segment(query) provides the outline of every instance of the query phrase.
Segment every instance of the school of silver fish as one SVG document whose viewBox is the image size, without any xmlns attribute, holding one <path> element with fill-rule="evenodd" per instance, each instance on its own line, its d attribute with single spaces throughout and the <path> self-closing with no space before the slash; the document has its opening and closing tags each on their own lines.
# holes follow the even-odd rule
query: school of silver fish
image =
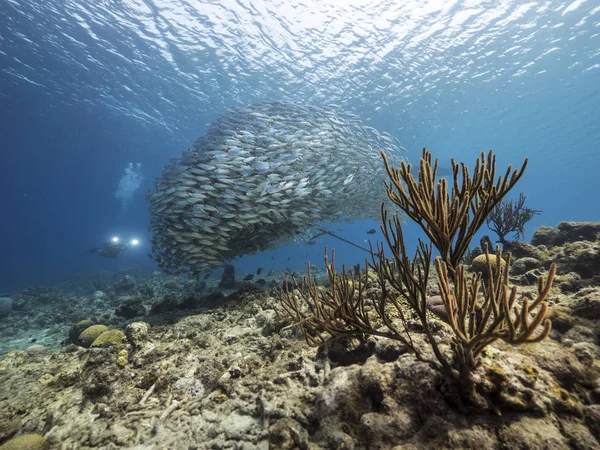
<svg viewBox="0 0 600 450">
<path fill-rule="evenodd" d="M 384 150 L 393 163 L 399 163 L 403 149 L 396 138 L 361 124 L 357 116 L 342 111 L 334 105 L 323 107 L 305 106 L 289 102 L 266 102 L 228 110 L 209 126 L 206 133 L 178 158 L 171 160 L 155 183 L 155 192 L 148 192 L 153 251 L 158 265 L 165 272 L 198 274 L 239 256 L 265 250 L 306 235 L 313 225 L 368 218 L 380 219 L 381 199 L 385 197 L 385 169 L 379 153 Z"/>
</svg>

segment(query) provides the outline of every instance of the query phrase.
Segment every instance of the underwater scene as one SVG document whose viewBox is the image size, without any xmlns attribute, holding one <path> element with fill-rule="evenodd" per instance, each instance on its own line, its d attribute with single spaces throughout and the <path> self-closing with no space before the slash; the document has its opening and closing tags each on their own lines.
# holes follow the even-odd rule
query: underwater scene
<svg viewBox="0 0 600 450">
<path fill-rule="evenodd" d="M 0 162 L 0 450 L 226 450 L 600 449 L 600 1 L 591 0 L 5 0 L 0 3 Z"/>
</svg>

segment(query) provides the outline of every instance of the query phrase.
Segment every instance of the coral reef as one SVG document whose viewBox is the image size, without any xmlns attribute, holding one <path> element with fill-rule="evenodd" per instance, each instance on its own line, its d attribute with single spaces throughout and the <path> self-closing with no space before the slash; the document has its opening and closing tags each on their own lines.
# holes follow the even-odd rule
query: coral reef
<svg viewBox="0 0 600 450">
<path fill-rule="evenodd" d="M 502 414 L 462 414 L 449 402 L 443 377 L 426 363 L 415 360 L 405 345 L 378 337 L 351 337 L 338 340 L 318 349 L 307 347 L 297 330 L 286 328 L 277 315 L 278 301 L 266 291 L 234 292 L 222 297 L 219 306 L 172 310 L 131 322 L 113 315 L 106 322 L 111 328 L 124 330 L 128 340 L 110 348 L 90 348 L 68 345 L 57 351 L 44 352 L 39 345 L 26 351 L 18 350 L 3 355 L 0 364 L 0 444 L 24 434 L 42 434 L 51 448 L 66 450 L 145 448 L 151 449 L 228 448 L 261 449 L 351 449 L 560 448 L 597 449 L 600 432 L 600 370 L 597 322 L 590 317 L 596 299 L 600 299 L 600 285 L 591 285 L 576 294 L 556 289 L 550 292 L 548 313 L 555 325 L 544 342 L 517 348 L 499 341 L 483 350 L 477 376 L 490 381 L 484 384 L 485 395 L 494 396 Z M 409 323 L 415 345 L 424 353 L 429 352 L 423 328 L 414 320 Z M 447 343 L 452 337 L 451 328 L 430 316 L 436 339 Z M 77 300 L 86 316 L 97 318 L 89 301 L 90 295 Z M 157 294 L 173 295 L 163 286 L 167 279 L 156 277 L 151 282 Z M 535 295 L 537 286 L 518 286 L 523 293 Z M 178 294 L 184 296 L 186 283 L 179 282 Z M 19 312 L 1 320 L 20 320 Z M 373 279 L 365 290 L 378 290 Z M 433 279 L 428 288 L 433 293 L 438 289 Z M 324 272 L 315 270 L 314 276 L 322 278 Z M 218 278 L 208 282 L 216 289 Z M 30 329 L 41 325 L 33 321 Z"/>
<path fill-rule="evenodd" d="M 386 207 L 382 205 L 382 231 L 393 258 L 387 259 L 382 244 L 372 254 L 370 266 L 377 274 L 379 293 L 374 296 L 366 295 L 363 279 L 345 271 L 338 276 L 333 262 L 325 261 L 332 289 L 322 292 L 309 272 L 300 285 L 292 276 L 293 291 L 288 288 L 280 292 L 279 298 L 284 311 L 284 319 L 299 327 L 309 344 L 320 346 L 340 337 L 364 334 L 389 338 L 400 342 L 414 353 L 418 360 L 427 362 L 442 373 L 451 386 L 449 394 L 460 409 L 495 409 L 494 398 L 483 395 L 484 385 L 489 379 L 478 379 L 474 372 L 481 364 L 480 355 L 488 345 L 500 339 L 513 345 L 538 342 L 547 337 L 551 328 L 551 321 L 545 318 L 548 308 L 547 300 L 557 268 L 552 263 L 546 282 L 539 278 L 537 297 L 528 299 L 524 297 L 517 301 L 517 287 L 509 287 L 510 252 L 504 262 L 499 249 L 495 256 L 489 254 L 486 245 L 485 254 L 474 259 L 472 268 L 483 264 L 485 278 L 480 271 L 467 275 L 464 264 L 460 264 L 472 238 L 488 215 L 521 177 L 527 165 L 526 159 L 521 169 L 513 172 L 510 165 L 504 177 L 495 178 L 495 157 L 492 151 L 477 160 L 472 177 L 464 164 L 459 165 L 453 160 L 453 188 L 450 196 L 447 180 L 442 178 L 435 184 L 438 161 L 432 162 L 431 154 L 424 148 L 417 182 L 411 172 L 411 167 L 403 162 L 400 169 L 390 166 L 382 153 L 389 177 L 388 196 L 406 215 L 419 224 L 431 241 L 429 245 L 420 240 L 415 257 L 411 260 L 407 255 L 401 224 L 397 216 L 389 221 Z M 438 317 L 443 317 L 452 330 L 451 356 L 447 355 L 436 338 L 426 313 L 433 308 L 427 293 L 433 245 L 441 255 L 435 261 L 440 301 L 436 306 Z M 417 347 L 408 326 L 409 315 L 415 315 L 423 328 L 434 359 Z"/>
<path fill-rule="evenodd" d="M 279 316 L 280 307 L 274 291 L 252 284 L 237 283 L 223 290 L 215 277 L 200 281 L 138 271 L 103 273 L 103 290 L 92 288 L 90 278 L 12 294 L 12 312 L 0 319 L 0 447 L 7 450 L 35 435 L 48 448 L 64 450 L 119 449 L 301 449 L 318 450 L 341 449 L 365 450 L 404 449 L 599 449 L 600 445 L 600 264 L 593 263 L 600 253 L 599 224 L 566 222 L 555 228 L 545 227 L 535 232 L 533 242 L 513 244 L 503 272 L 494 264 L 484 264 L 509 279 L 500 285 L 517 287 L 519 295 L 514 305 L 532 304 L 539 293 L 538 278 L 547 279 L 552 264 L 556 264 L 556 276 L 546 298 L 548 319 L 554 324 L 543 341 L 518 347 L 499 339 L 483 348 L 472 374 L 482 397 L 493 399 L 494 409 L 469 415 L 457 408 L 444 375 L 427 362 L 416 360 L 410 347 L 399 341 L 363 334 L 343 336 L 318 348 L 307 347 L 302 334 Z M 425 315 L 430 332 L 442 352 L 449 355 L 455 334 L 449 313 L 440 320 L 435 308 L 447 313 L 448 293 L 461 278 L 460 270 L 447 280 L 432 269 L 426 291 Z M 402 325 L 399 314 L 404 314 L 414 349 L 426 358 L 433 356 L 425 327 L 409 308 L 388 315 L 392 324 Z M 124 333 L 112 347 L 80 346 L 76 340 L 87 328 L 101 324 Z M 361 289 L 366 298 L 377 298 L 382 294 L 377 270 L 353 272 L 354 279 L 327 289 Z M 118 306 L 128 304 L 132 298 L 145 309 L 132 318 L 117 314 Z M 328 278 L 327 270 L 311 268 L 311 277 L 319 281 L 318 292 L 328 292 L 321 281 Z M 267 286 L 287 284 L 283 272 L 264 275 Z M 126 293 L 116 286 L 128 274 L 136 283 Z M 375 307 L 367 304 L 365 314 L 372 319 Z"/>
</svg>

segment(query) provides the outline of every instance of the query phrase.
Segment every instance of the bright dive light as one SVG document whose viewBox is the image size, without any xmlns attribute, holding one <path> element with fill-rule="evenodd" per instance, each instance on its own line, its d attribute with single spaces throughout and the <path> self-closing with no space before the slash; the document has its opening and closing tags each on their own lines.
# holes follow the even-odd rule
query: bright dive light
<svg viewBox="0 0 600 450">
<path fill-rule="evenodd" d="M 139 244 L 139 240 L 137 239 L 132 239 L 130 243 L 131 245 L 136 246 Z"/>
<path fill-rule="evenodd" d="M 119 242 L 119 238 L 115 236 L 115 237 L 112 238 L 112 242 L 117 243 Z"/>
</svg>

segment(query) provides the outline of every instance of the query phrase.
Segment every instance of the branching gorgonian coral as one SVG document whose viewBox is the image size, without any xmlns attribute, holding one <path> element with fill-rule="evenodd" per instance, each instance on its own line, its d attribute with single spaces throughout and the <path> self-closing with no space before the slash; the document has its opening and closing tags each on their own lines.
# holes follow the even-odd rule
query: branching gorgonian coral
<svg viewBox="0 0 600 450">
<path fill-rule="evenodd" d="M 486 218 L 486 223 L 489 228 L 497 234 L 498 240 L 502 245 L 506 244 L 506 237 L 509 233 L 513 233 L 516 240 L 522 239 L 524 235 L 524 225 L 533 218 L 533 216 L 541 213 L 541 211 L 532 209 L 525 206 L 526 196 L 521 192 L 517 201 L 509 200 L 504 200 L 493 209 Z"/>
<path fill-rule="evenodd" d="M 480 364 L 482 351 L 494 341 L 501 340 L 514 345 L 543 340 L 548 334 L 552 325 L 546 316 L 548 306 L 546 301 L 556 271 L 553 265 L 546 280 L 540 279 L 536 299 L 519 298 L 516 287 L 509 287 L 510 253 L 505 264 L 501 264 L 501 255 L 498 249 L 493 262 L 486 248 L 487 272 L 485 277 L 480 273 L 469 274 L 460 262 L 472 239 L 488 215 L 520 178 L 527 165 L 527 159 L 519 171 L 508 168 L 504 177 L 495 175 L 495 157 L 492 151 L 478 159 L 472 177 L 465 165 L 453 162 L 453 187 L 450 194 L 445 178 L 436 182 L 437 160 L 432 164 L 431 154 L 424 148 L 417 182 L 411 173 L 411 167 L 403 162 L 400 169 L 390 166 L 382 154 L 391 182 L 388 186 L 388 197 L 424 230 L 431 242 L 427 244 L 420 240 L 414 258 L 409 258 L 406 251 L 401 223 L 397 216 L 391 218 L 382 204 L 382 231 L 391 256 L 387 257 L 383 243 L 371 250 L 371 258 L 363 275 L 357 277 L 343 269 L 341 274 L 337 273 L 333 261 L 325 260 L 331 288 L 323 290 L 311 277 L 311 272 L 299 282 L 293 276 L 290 284 L 294 288 L 280 291 L 279 298 L 287 319 L 295 326 L 300 327 L 309 344 L 318 346 L 342 336 L 368 334 L 398 340 L 413 351 L 418 359 L 429 362 L 444 374 L 464 402 L 481 406 L 487 402 L 478 394 L 473 372 Z M 427 293 L 433 246 L 441 253 L 435 264 L 440 294 L 453 335 L 449 353 L 438 341 L 432 328 L 427 307 Z M 433 354 L 429 356 L 419 349 L 409 331 L 409 318 L 418 318 Z M 369 268 L 374 271 L 377 281 L 377 294 L 366 295 L 365 281 L 369 279 Z"/>
</svg>

